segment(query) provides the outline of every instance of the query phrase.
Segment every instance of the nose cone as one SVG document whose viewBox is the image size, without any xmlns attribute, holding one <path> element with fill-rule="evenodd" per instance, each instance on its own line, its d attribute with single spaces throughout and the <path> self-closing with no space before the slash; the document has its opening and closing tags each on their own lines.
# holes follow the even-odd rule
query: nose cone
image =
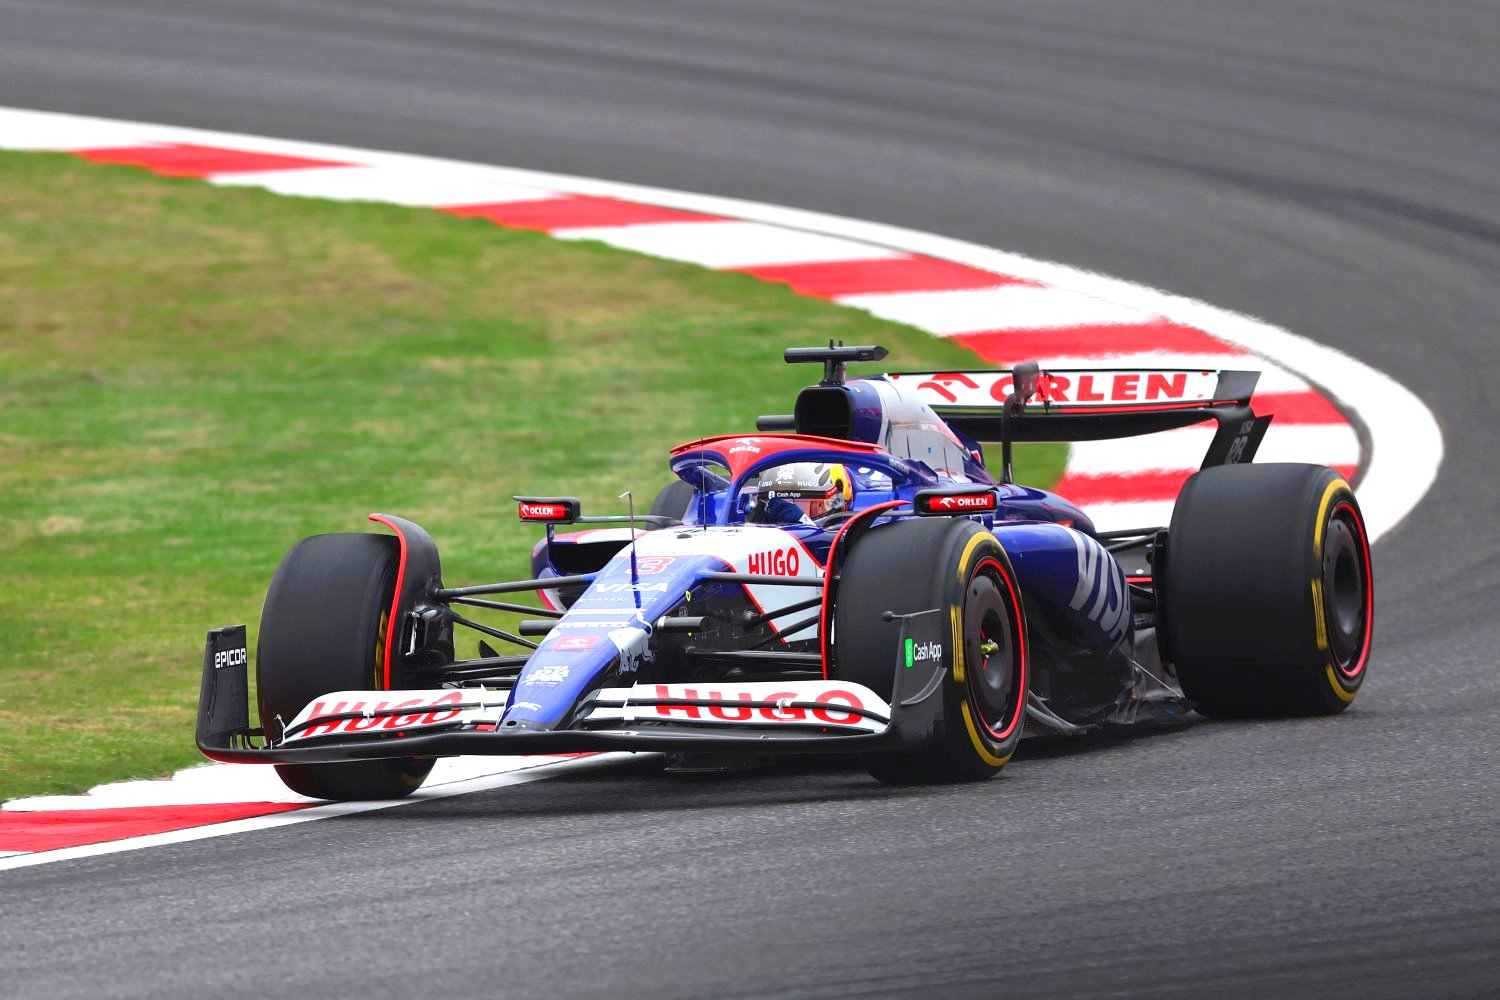
<svg viewBox="0 0 1500 1000">
<path fill-rule="evenodd" d="M 717 557 L 689 555 L 658 556 L 638 551 L 633 571 L 628 548 L 610 562 L 540 644 L 518 677 L 501 728 L 548 730 L 570 722 L 572 709 L 583 695 L 615 677 L 623 684 L 631 684 L 642 665 L 653 660 L 651 645 L 652 623 L 679 605 L 698 578 L 700 571 L 726 568 Z"/>
</svg>

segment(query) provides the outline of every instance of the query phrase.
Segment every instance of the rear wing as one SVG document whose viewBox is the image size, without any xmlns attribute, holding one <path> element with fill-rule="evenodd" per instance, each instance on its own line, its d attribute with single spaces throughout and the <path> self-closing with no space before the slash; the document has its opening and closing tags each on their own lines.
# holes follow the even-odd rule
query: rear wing
<svg viewBox="0 0 1500 1000">
<path fill-rule="evenodd" d="M 1038 370 L 1031 365 L 1018 367 L 1025 396 L 1017 392 L 1012 369 L 955 372 L 898 372 L 885 375 L 890 382 L 926 402 L 951 427 L 979 441 L 1069 442 L 1138 436 L 1214 420 L 1219 425 L 1202 467 L 1251 461 L 1272 418 L 1255 414 L 1250 402 L 1260 372 L 1251 371 L 1186 369 L 1070 369 Z"/>
</svg>

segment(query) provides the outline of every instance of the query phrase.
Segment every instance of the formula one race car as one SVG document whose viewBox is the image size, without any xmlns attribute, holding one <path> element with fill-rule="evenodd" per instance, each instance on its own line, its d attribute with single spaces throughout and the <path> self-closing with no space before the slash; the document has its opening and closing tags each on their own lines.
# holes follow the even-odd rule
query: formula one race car
<svg viewBox="0 0 1500 1000">
<path fill-rule="evenodd" d="M 297 542 L 277 568 L 263 607 L 256 664 L 260 727 L 249 726 L 245 626 L 208 633 L 197 733 L 199 749 L 217 761 L 274 763 L 289 788 L 322 799 L 399 797 L 420 785 L 437 756 L 629 750 L 729 754 L 856 752 L 876 779 L 904 784 L 988 778 L 1009 761 L 1022 734 L 1066 734 L 1180 718 L 1192 709 L 1216 717 L 1338 713 L 1357 696 L 1368 662 L 1374 609 L 1369 544 L 1358 504 L 1347 482 L 1324 466 L 1249 464 L 1269 422 L 1249 405 L 1258 372 L 1041 370 L 1033 362 L 1010 371 L 893 374 L 848 380 L 845 363 L 884 359 L 882 347 L 788 349 L 786 361 L 821 363 L 824 377 L 798 394 L 793 415 L 760 418 L 759 433 L 694 439 L 670 451 L 671 483 L 645 516 L 585 517 L 572 496 L 517 497 L 519 518 L 545 527 L 525 581 L 445 587 L 434 541 L 414 522 L 372 513 L 392 534 L 324 534 Z M 1208 422 L 1218 425 L 1203 466 L 1181 489 L 1169 526 L 1098 532 L 1083 510 L 1057 495 L 1011 482 L 1012 442 L 1119 438 Z M 466 617 L 479 609 L 529 615 L 510 631 Z M 455 659 L 455 626 L 480 632 L 477 658 Z M 998 477 L 985 466 L 980 441 L 1000 443 Z M 493 598 L 534 591 L 543 608 Z M 506 641 L 524 652 L 500 656 L 486 640 Z"/>
</svg>

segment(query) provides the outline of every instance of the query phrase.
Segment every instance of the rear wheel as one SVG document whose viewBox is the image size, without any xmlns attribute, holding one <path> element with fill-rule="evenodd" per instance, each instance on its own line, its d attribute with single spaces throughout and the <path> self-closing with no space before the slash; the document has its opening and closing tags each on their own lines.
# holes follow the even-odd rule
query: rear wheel
<svg viewBox="0 0 1500 1000">
<path fill-rule="evenodd" d="M 993 535 L 974 521 L 933 518 L 898 522 L 873 529 L 852 547 L 842 570 L 834 619 L 837 677 L 867 686 L 888 701 L 892 695 L 901 631 L 901 620 L 883 621 L 886 610 L 901 615 L 938 608 L 950 625 L 944 648 L 943 714 L 939 730 L 926 746 L 871 755 L 865 760 L 873 777 L 892 784 L 917 784 L 987 779 L 1008 762 L 1021 738 L 1028 687 L 1026 624 L 1019 591 L 1007 555 Z"/>
<path fill-rule="evenodd" d="M 263 609 L 258 640 L 256 674 L 260 716 L 268 731 L 277 731 L 317 696 L 340 690 L 384 689 L 384 651 L 399 556 L 399 543 L 393 538 L 372 534 L 328 534 L 302 539 L 287 553 L 273 577 Z M 407 758 L 324 764 L 276 765 L 277 774 L 289 789 L 309 797 L 338 800 L 400 798 L 417 789 L 433 766 L 433 760 Z"/>
<path fill-rule="evenodd" d="M 1185 692 L 1205 714 L 1224 717 L 1334 714 L 1345 709 L 1355 698 L 1365 678 L 1373 625 L 1373 589 L 1370 549 L 1360 509 L 1350 487 L 1335 471 L 1321 466 L 1288 464 L 1213 467 L 1191 476 L 1180 493 L 1170 525 L 1161 607 L 1166 652 L 1174 663 Z"/>
</svg>

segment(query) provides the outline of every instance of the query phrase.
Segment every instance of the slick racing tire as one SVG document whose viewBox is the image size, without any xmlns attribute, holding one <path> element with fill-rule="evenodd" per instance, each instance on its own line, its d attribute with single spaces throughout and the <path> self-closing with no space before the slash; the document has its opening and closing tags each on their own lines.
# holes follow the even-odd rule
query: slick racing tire
<svg viewBox="0 0 1500 1000">
<path fill-rule="evenodd" d="M 1207 715 L 1226 717 L 1302 716 L 1340 713 L 1352 703 L 1366 677 L 1373 623 L 1373 588 L 1370 547 L 1360 508 L 1348 484 L 1330 468 L 1299 463 L 1211 467 L 1190 477 L 1179 495 L 1169 529 L 1159 607 L 1165 650 L 1188 697 Z"/>
<path fill-rule="evenodd" d="M 259 713 L 269 735 L 277 732 L 317 696 L 340 690 L 372 690 L 382 688 L 383 656 L 399 556 L 399 543 L 395 538 L 372 534 L 317 535 L 300 541 L 287 553 L 273 576 L 261 616 L 256 667 Z M 419 787 L 433 766 L 432 759 L 383 759 L 348 763 L 276 765 L 277 774 L 288 788 L 305 796 L 333 800 L 386 799 L 404 797 Z"/>
<path fill-rule="evenodd" d="M 665 516 L 680 520 L 685 519 L 695 495 L 695 491 L 687 482 L 676 480 L 664 486 L 658 493 L 649 511 L 651 516 Z"/>
<path fill-rule="evenodd" d="M 1009 761 L 1022 735 L 1029 682 L 1027 628 L 1019 590 L 1008 557 L 996 538 L 978 523 L 967 519 L 925 518 L 877 526 L 852 546 L 842 569 L 834 616 L 835 670 L 837 678 L 862 684 L 891 701 L 901 633 L 901 619 L 885 620 L 885 611 L 900 615 L 938 608 L 948 624 L 943 650 L 942 718 L 933 739 L 924 746 L 869 755 L 865 763 L 875 779 L 894 784 L 923 784 L 979 780 L 991 777 Z"/>
</svg>

